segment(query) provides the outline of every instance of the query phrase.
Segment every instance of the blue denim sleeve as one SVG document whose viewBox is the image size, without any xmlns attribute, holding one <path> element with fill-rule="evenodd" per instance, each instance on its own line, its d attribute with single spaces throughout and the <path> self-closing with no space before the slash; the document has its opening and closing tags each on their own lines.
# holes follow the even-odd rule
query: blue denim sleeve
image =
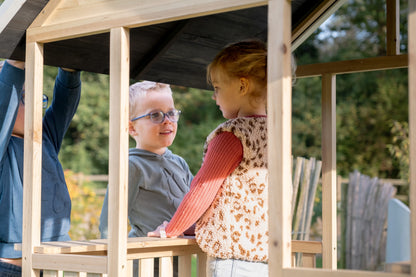
<svg viewBox="0 0 416 277">
<path fill-rule="evenodd" d="M 72 72 L 64 71 L 60 67 L 56 78 L 52 103 L 45 113 L 44 120 L 44 133 L 48 134 L 54 144 L 55 151 L 59 152 L 63 138 L 67 130 L 78 107 L 81 95 L 81 90 L 80 71 Z"/>
<path fill-rule="evenodd" d="M 20 99 L 23 85 L 24 81 L 25 74 L 24 70 L 19 69 L 10 65 L 6 61 L 0 74 L 0 159 L 2 159 L 4 155 L 10 140 L 15 122 Z"/>
<path fill-rule="evenodd" d="M 108 238 L 108 187 L 107 189 L 100 217 L 99 230 L 101 234 L 101 238 L 104 239 Z"/>
</svg>

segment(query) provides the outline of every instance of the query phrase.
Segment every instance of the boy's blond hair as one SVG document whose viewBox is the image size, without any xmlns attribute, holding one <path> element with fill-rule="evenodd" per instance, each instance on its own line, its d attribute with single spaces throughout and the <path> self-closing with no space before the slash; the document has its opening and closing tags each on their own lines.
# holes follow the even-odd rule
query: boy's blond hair
<svg viewBox="0 0 416 277">
<path fill-rule="evenodd" d="M 129 87 L 129 116 L 131 120 L 134 116 L 137 116 L 133 113 L 137 110 L 138 104 L 140 106 L 141 102 L 140 100 L 147 96 L 148 93 L 156 92 L 161 93 L 167 93 L 171 95 L 172 95 L 172 92 L 170 87 L 168 84 L 160 83 L 149 81 L 141 81 L 143 82 L 138 82 L 134 84 Z"/>
</svg>

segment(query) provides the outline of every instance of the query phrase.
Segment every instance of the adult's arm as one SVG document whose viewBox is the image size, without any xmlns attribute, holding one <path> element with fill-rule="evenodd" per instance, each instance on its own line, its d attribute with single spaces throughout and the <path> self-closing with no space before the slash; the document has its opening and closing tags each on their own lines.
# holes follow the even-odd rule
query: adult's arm
<svg viewBox="0 0 416 277">
<path fill-rule="evenodd" d="M 107 188 L 100 216 L 99 228 L 100 234 L 101 239 L 105 239 L 108 238 L 108 186 Z"/>
<path fill-rule="evenodd" d="M 192 182 L 190 191 L 185 196 L 172 219 L 166 227 L 166 235 L 169 237 L 181 235 L 184 232 L 196 222 L 210 206 L 227 176 L 231 174 L 241 162 L 243 154 L 242 144 L 238 138 L 233 134 L 229 132 L 223 132 L 215 137 L 209 144 L 202 166 L 195 177 Z"/>
<path fill-rule="evenodd" d="M 25 73 L 23 69 L 17 67 L 15 66 L 24 67 L 24 63 L 15 61 L 8 60 L 4 64 L 0 74 L 0 160 L 2 160 L 10 140 L 15 122 L 16 118 L 24 82 Z"/>
<path fill-rule="evenodd" d="M 59 152 L 63 138 L 76 111 L 78 106 L 81 94 L 81 88 L 80 71 L 73 71 L 73 72 L 59 68 L 55 82 L 53 99 L 51 105 L 46 111 L 44 118 L 44 132 L 48 134 L 54 144 L 56 152 Z"/>
</svg>

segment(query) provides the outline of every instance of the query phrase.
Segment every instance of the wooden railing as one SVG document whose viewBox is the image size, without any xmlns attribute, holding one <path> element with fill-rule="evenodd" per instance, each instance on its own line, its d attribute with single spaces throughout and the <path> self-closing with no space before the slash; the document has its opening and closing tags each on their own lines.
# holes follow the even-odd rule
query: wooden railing
<svg viewBox="0 0 416 277">
<path fill-rule="evenodd" d="M 128 276 L 132 276 L 133 268 L 133 260 L 138 260 L 140 273 L 139 276 L 153 276 L 154 264 L 154 258 L 159 258 L 159 276 L 173 276 L 173 256 L 178 256 L 178 276 L 185 277 L 191 277 L 193 264 L 191 259 L 196 256 L 196 261 L 194 271 L 198 277 L 206 277 L 206 254 L 201 251 L 193 237 L 164 239 L 144 237 L 138 238 L 129 238 L 127 246 L 127 264 Z M 84 277 L 106 277 L 108 261 L 107 256 L 107 239 L 98 239 L 87 241 L 46 242 L 35 248 L 33 256 L 33 268 L 43 270 L 43 277 L 73 276 Z M 302 267 L 316 267 L 316 255 L 322 253 L 322 246 L 321 242 L 304 241 L 292 241 L 292 252 L 293 260 L 292 264 L 295 264 L 295 257 L 296 253 L 302 253 Z M 15 247 L 19 249 L 21 245 Z"/>
</svg>

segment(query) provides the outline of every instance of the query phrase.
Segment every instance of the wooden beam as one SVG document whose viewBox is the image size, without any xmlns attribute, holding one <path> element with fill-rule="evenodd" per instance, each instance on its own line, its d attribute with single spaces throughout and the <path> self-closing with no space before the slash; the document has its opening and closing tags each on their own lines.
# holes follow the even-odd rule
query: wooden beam
<svg viewBox="0 0 416 277">
<path fill-rule="evenodd" d="M 283 270 L 281 277 L 359 277 L 404 277 L 409 276 L 408 274 L 390 273 L 379 271 L 369 271 L 347 270 L 341 270 L 319 269 L 302 268 L 296 267 L 298 268 L 287 268 Z"/>
<path fill-rule="evenodd" d="M 317 29 L 321 26 L 323 22 L 324 22 L 342 6 L 347 0 L 325 0 L 311 13 L 293 30 L 292 35 L 292 52 L 296 50 L 298 46 L 299 46 Z"/>
<path fill-rule="evenodd" d="M 128 132 L 129 110 L 129 50 L 130 46 L 129 37 L 129 29 L 120 27 L 112 29 L 110 33 L 110 132 L 109 143 L 110 147 L 109 152 L 109 227 L 108 256 L 108 275 L 124 277 L 127 276 L 127 225 L 128 155 Z"/>
<path fill-rule="evenodd" d="M 292 98 L 291 41 L 291 6 L 288 0 L 270 0 L 268 8 L 268 75 L 268 96 L 268 140 L 269 198 L 269 212 L 269 276 L 282 276 L 282 269 L 291 266 L 291 201 L 292 181 L 291 134 Z"/>
<path fill-rule="evenodd" d="M 296 72 L 296 78 L 302 78 L 309 77 L 320 76 L 324 74 L 344 74 L 361 72 L 383 70 L 401 68 L 406 68 L 408 65 L 408 54 L 404 55 L 390 56 L 368 58 L 355 60 L 341 61 L 314 64 L 306 65 L 298 65 Z"/>
<path fill-rule="evenodd" d="M 322 242 L 318 241 L 308 241 L 292 240 L 291 244 L 292 248 L 292 253 L 296 253 L 321 254 L 322 252 Z"/>
<path fill-rule="evenodd" d="M 416 277 L 416 0 L 407 1 L 409 5 L 408 28 L 408 40 L 409 62 L 408 78 L 409 86 L 409 141 L 410 148 L 409 153 L 410 164 L 409 168 L 410 176 L 410 190 L 409 194 L 411 214 L 410 212 L 411 220 L 411 232 L 410 230 L 411 238 L 411 254 L 410 252 L 411 260 L 411 276 Z"/>
<path fill-rule="evenodd" d="M 27 0 L 7 0 L 0 4 L 0 14 L 2 15 L 0 18 L 0 34 L 4 29 L 9 23 L 13 18 L 14 15 L 16 14 L 26 1 Z"/>
<path fill-rule="evenodd" d="M 397 55 L 400 53 L 400 0 L 386 0 L 386 52 L 388 56 Z"/>
<path fill-rule="evenodd" d="M 23 257 L 22 272 L 22 276 L 39 276 L 40 272 L 32 269 L 32 254 L 35 246 L 40 245 L 41 227 L 41 183 L 42 161 L 42 105 L 43 83 L 43 44 L 33 43 L 26 43 L 25 86 L 26 90 L 25 101 L 24 138 L 23 202 L 22 259 Z"/>
<path fill-rule="evenodd" d="M 46 270 L 53 270 L 70 271 L 77 272 L 100 273 L 107 273 L 107 256 L 89 256 L 85 255 L 63 254 L 58 255 L 42 254 L 33 254 L 33 267 L 39 269 Z"/>
<path fill-rule="evenodd" d="M 50 16 L 44 16 L 48 19 L 44 22 L 37 22 L 36 26 L 28 28 L 27 33 L 27 41 L 49 42 L 89 35 L 107 32 L 113 27 L 121 26 L 131 28 L 200 16 L 235 10 L 259 6 L 267 5 L 267 1 L 263 0 L 208 0 L 204 1 L 184 0 L 173 1 L 169 0 L 161 0 L 157 1 L 149 0 L 143 0 L 138 3 L 137 0 L 129 0 L 107 1 L 103 0 L 85 1 L 62 0 Z M 51 0 L 51 5 L 56 3 Z M 48 4 L 44 10 L 48 9 Z"/>
<path fill-rule="evenodd" d="M 324 74 L 322 77 L 322 148 L 322 213 L 323 229 L 322 233 L 323 249 L 323 268 L 330 269 L 337 269 L 337 235 L 336 204 L 336 182 L 337 178 L 336 169 L 336 76 L 332 74 Z"/>
<path fill-rule="evenodd" d="M 29 28 L 40 27 L 43 25 L 47 24 L 48 21 L 52 16 L 56 10 L 61 4 L 61 2 L 64 0 L 50 0 L 48 3 L 42 10 L 29 27 Z"/>
</svg>

